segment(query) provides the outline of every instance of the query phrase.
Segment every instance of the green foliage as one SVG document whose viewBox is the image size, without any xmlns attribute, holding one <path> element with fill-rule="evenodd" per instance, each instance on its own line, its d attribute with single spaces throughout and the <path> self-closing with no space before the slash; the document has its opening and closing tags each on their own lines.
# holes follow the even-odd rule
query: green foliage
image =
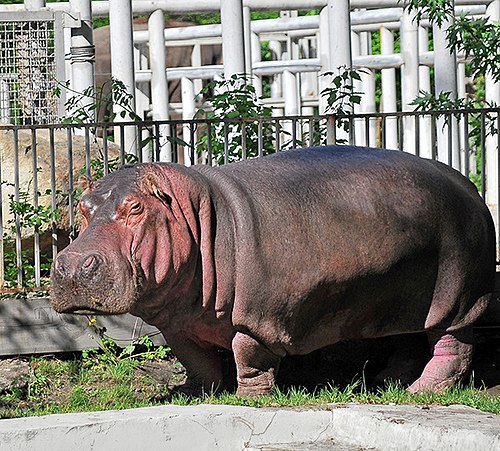
<svg viewBox="0 0 500 451">
<path fill-rule="evenodd" d="M 114 339 L 106 335 L 106 330 L 98 325 L 95 316 L 89 319 L 89 325 L 93 328 L 95 335 L 91 337 L 96 340 L 98 347 L 85 350 L 82 353 L 84 367 L 88 367 L 101 364 L 117 364 L 125 359 L 142 360 L 162 360 L 172 358 L 171 349 L 166 346 L 155 346 L 150 337 L 146 335 L 133 340 L 130 344 L 123 348 L 119 347 Z"/>
<path fill-rule="evenodd" d="M 112 77 L 100 86 L 90 86 L 80 93 L 69 89 L 69 82 L 64 83 L 64 88 L 72 94 L 65 103 L 66 110 L 71 112 L 70 116 L 62 118 L 62 123 L 81 124 L 96 123 L 96 114 L 99 110 L 104 112 L 103 122 L 112 122 L 119 118 L 134 121 L 142 120 L 134 111 L 132 107 L 132 102 L 133 98 L 122 81 Z M 121 107 L 122 111 L 118 114 L 113 111 L 113 105 L 117 105 Z M 62 87 L 58 87 L 53 94 L 60 96 Z"/>
<path fill-rule="evenodd" d="M 354 80 L 360 81 L 363 70 L 350 69 L 345 66 L 340 66 L 336 72 L 326 72 L 321 75 L 333 78 L 330 85 L 322 90 L 320 95 L 326 98 L 327 104 L 326 112 L 336 116 L 335 126 L 349 133 L 351 125 L 348 115 L 352 114 L 354 105 L 360 104 L 361 100 L 362 92 L 355 91 L 354 86 Z M 337 139 L 337 142 L 341 144 L 344 140 Z"/>
<path fill-rule="evenodd" d="M 240 160 L 244 157 L 253 157 L 270 153 L 274 150 L 272 143 L 272 138 L 274 127 L 269 121 L 261 122 L 257 120 L 244 120 L 251 118 L 268 117 L 272 116 L 272 110 L 262 104 L 262 99 L 257 96 L 254 86 L 250 82 L 249 77 L 243 74 L 236 74 L 227 79 L 210 81 L 199 93 L 205 95 L 212 107 L 211 111 L 200 110 L 197 114 L 207 118 L 224 120 L 224 122 L 214 122 L 211 128 L 211 135 L 205 134 L 198 143 L 197 147 L 199 152 L 209 151 L 209 139 L 215 163 L 219 165 Z M 230 137 L 227 147 L 225 137 Z"/>
<path fill-rule="evenodd" d="M 500 60 L 498 54 L 500 46 L 500 23 L 488 23 L 486 18 L 474 19 L 467 18 L 465 15 L 461 15 L 448 29 L 447 34 L 448 46 L 458 52 L 463 52 L 466 58 L 470 60 L 469 64 L 474 75 L 481 74 L 485 75 L 489 74 L 496 80 L 500 80 Z"/>
<path fill-rule="evenodd" d="M 340 115 L 344 115 L 352 113 L 352 106 L 361 102 L 361 96 L 363 93 L 354 90 L 354 80 L 360 81 L 361 79 L 360 73 L 364 71 L 347 68 L 346 66 L 340 66 L 337 73 L 331 72 L 326 72 L 321 75 L 324 76 L 334 77 L 331 82 L 331 86 L 326 87 L 321 93 L 321 97 L 325 97 L 328 105 L 326 111 L 333 114 Z"/>
<path fill-rule="evenodd" d="M 467 100 L 462 98 L 452 100 L 450 92 L 440 92 L 436 98 L 433 94 L 424 91 L 420 91 L 418 97 L 409 104 L 416 106 L 415 111 L 437 111 L 456 110 L 466 108 L 469 106 Z M 460 114 L 456 117 L 460 118 Z"/>
<path fill-rule="evenodd" d="M 50 206 L 39 205 L 36 207 L 32 204 L 29 193 L 20 190 L 18 201 L 14 195 L 9 195 L 9 212 L 11 217 L 7 222 L 7 230 L 4 236 L 4 287 L 11 288 L 17 287 L 18 281 L 18 274 L 16 246 L 15 238 L 18 227 L 20 231 L 33 230 L 40 233 L 52 226 L 53 223 L 59 219 L 59 215 L 58 211 Z M 24 249 L 21 253 L 22 288 L 30 288 L 35 286 L 35 267 L 32 261 L 31 252 Z M 51 264 L 51 259 L 47 258 L 40 266 L 41 274 L 49 272 Z M 46 191 L 45 196 L 51 193 Z"/>
<path fill-rule="evenodd" d="M 410 12 L 415 11 L 415 17 L 418 22 L 420 22 L 424 16 L 427 16 L 431 22 L 435 23 L 440 27 L 447 18 L 454 14 L 454 2 L 451 0 L 406 0 L 405 6 Z"/>
</svg>

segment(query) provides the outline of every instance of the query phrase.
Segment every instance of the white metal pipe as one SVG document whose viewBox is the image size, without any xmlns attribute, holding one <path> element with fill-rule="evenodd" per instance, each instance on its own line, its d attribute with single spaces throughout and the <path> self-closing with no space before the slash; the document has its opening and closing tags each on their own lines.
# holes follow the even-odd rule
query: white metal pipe
<svg viewBox="0 0 500 451">
<path fill-rule="evenodd" d="M 169 102 L 168 85 L 166 75 L 166 61 L 164 31 L 165 26 L 163 11 L 157 10 L 152 13 L 148 20 L 148 28 L 150 37 L 149 48 L 149 59 L 151 67 L 151 93 L 152 115 L 153 120 L 161 121 L 169 119 Z M 167 138 L 169 134 L 169 125 L 161 125 L 159 129 L 160 161 L 172 162 L 171 153 L 171 146 Z"/>
<path fill-rule="evenodd" d="M 328 42 L 329 46 L 328 50 L 329 62 L 330 71 L 337 72 L 339 67 L 344 66 L 348 68 L 352 68 L 351 43 L 351 32 L 349 0 L 328 0 L 327 6 L 329 27 Z"/>
<path fill-rule="evenodd" d="M 216 11 L 220 10 L 220 0 L 199 0 L 191 2 L 187 2 L 184 0 L 133 0 L 133 13 L 139 15 L 149 14 L 155 10 L 160 9 L 167 13 L 187 13 L 191 12 L 198 13 Z M 242 5 L 250 7 L 253 10 L 297 10 L 320 9 L 327 4 L 327 0 L 244 0 Z M 96 1 L 94 4 L 94 17 L 102 17 L 109 15 L 110 1 Z M 374 8 L 374 0 L 351 0 L 351 9 Z M 392 8 L 401 6 L 400 0 L 376 0 L 376 8 Z M 457 5 L 483 5 L 489 2 L 486 0 L 456 0 Z M 69 7 L 68 3 L 50 3 L 50 9 L 68 11 Z M 22 5 L 5 5 L 4 8 L 11 10 L 17 10 L 22 9 Z"/>
<path fill-rule="evenodd" d="M 396 112 L 397 108 L 396 83 L 396 70 L 393 68 L 385 68 L 381 70 L 381 87 L 382 91 L 381 104 L 381 111 L 385 113 Z M 385 147 L 391 149 L 398 149 L 397 119 L 392 117 L 387 117 L 385 123 L 385 127 L 384 131 L 385 135 Z M 393 54 L 394 50 L 394 36 L 392 32 L 386 28 L 380 27 L 381 54 L 384 56 Z"/>
<path fill-rule="evenodd" d="M 431 123 L 431 119 L 429 116 L 419 117 L 420 134 L 419 139 L 419 155 L 425 158 L 432 158 L 432 144 Z M 422 61 L 419 57 L 419 87 L 420 91 L 431 92 L 430 67 L 422 64 Z M 428 52 L 429 46 L 428 29 L 421 26 L 418 27 L 419 48 L 420 55 L 423 52 Z"/>
<path fill-rule="evenodd" d="M 489 134 L 486 138 L 485 148 L 486 168 L 486 202 L 493 216 L 497 230 L 497 236 L 500 228 L 499 219 L 499 179 L 500 175 L 498 172 L 498 136 Z M 490 74 L 487 74 L 485 82 L 486 96 L 486 101 L 500 105 L 500 82 L 496 81 Z M 487 12 L 490 22 L 496 23 L 500 23 L 500 0 L 494 0 L 489 6 Z"/>
<path fill-rule="evenodd" d="M 251 13 L 250 8 L 244 6 L 243 11 L 243 18 L 244 48 L 245 68 L 244 72 L 247 74 L 251 74 L 252 68 L 252 54 L 251 33 L 252 35 L 251 26 Z"/>
<path fill-rule="evenodd" d="M 312 16 L 286 17 L 275 19 L 256 20 L 251 22 L 251 31 L 257 34 L 311 30 L 311 33 L 319 27 L 319 15 Z M 386 28 L 389 25 L 399 27 L 399 22 L 402 12 L 402 8 L 392 8 L 387 10 L 373 10 L 355 11 L 351 12 L 351 25 L 355 31 L 377 31 L 382 22 Z M 174 41 L 193 40 L 212 37 L 221 37 L 221 24 L 212 24 L 210 25 L 199 25 L 187 27 L 174 27 L 165 29 L 165 37 L 166 41 Z M 483 4 L 475 6 L 457 7 L 456 14 L 466 13 L 471 14 L 485 14 L 486 8 Z M 134 43 L 147 42 L 149 38 L 147 30 L 134 31 Z M 422 25 L 429 26 L 429 21 L 423 18 Z"/>
<path fill-rule="evenodd" d="M 450 99 L 453 100 L 457 98 L 457 61 L 455 52 L 447 46 L 447 30 L 454 24 L 454 17 L 444 19 L 441 28 L 437 24 L 433 24 L 434 57 L 434 72 L 435 96 L 438 97 L 442 92 L 446 92 L 450 93 Z M 436 131 L 438 146 L 437 154 L 438 160 L 451 165 L 455 169 L 460 170 L 460 157 L 458 141 L 458 125 L 455 117 L 452 115 L 446 123 L 444 118 L 439 119 Z M 452 130 L 451 135 L 447 132 L 450 126 Z"/>
<path fill-rule="evenodd" d="M 376 111 L 375 90 L 375 79 L 373 71 L 367 68 L 360 73 L 362 89 L 363 94 L 361 98 L 360 106 L 363 113 L 373 113 Z M 371 56 L 371 33 L 364 32 L 360 34 L 360 50 L 362 55 Z M 375 145 L 376 137 L 376 124 L 375 119 L 371 118 L 368 125 L 368 136 L 365 137 L 367 146 Z M 366 127 L 363 123 L 365 133 L 366 135 Z"/>
<path fill-rule="evenodd" d="M 418 40 L 418 27 L 415 20 L 415 12 L 410 13 L 404 10 L 401 20 L 400 36 L 401 46 L 401 53 L 403 60 L 403 64 L 401 69 L 402 89 L 402 107 L 403 111 L 411 111 L 415 108 L 410 104 L 418 96 L 419 86 L 419 74 L 418 70 L 419 66 L 418 55 L 419 55 Z M 404 134 L 405 140 L 403 144 L 404 150 L 410 153 L 416 154 L 415 141 L 415 120 L 411 117 L 404 117 L 403 122 Z"/>
<path fill-rule="evenodd" d="M 253 68 L 255 64 L 261 61 L 261 47 L 259 35 L 255 33 L 251 33 L 251 67 L 249 71 L 253 75 L 252 82 L 258 97 L 261 97 L 263 93 L 262 88 L 262 81 L 261 77 L 256 74 L 253 74 Z"/>
<path fill-rule="evenodd" d="M 184 120 L 192 120 L 196 111 L 194 86 L 193 81 L 187 78 L 182 78 L 181 82 L 182 104 L 182 116 Z M 191 152 L 194 145 L 191 141 L 191 130 L 189 124 L 185 124 L 183 127 L 183 140 L 190 145 L 184 146 L 183 157 L 183 162 L 185 166 L 191 166 Z"/>
<path fill-rule="evenodd" d="M 365 130 L 364 125 L 362 120 L 356 119 L 354 122 L 354 145 L 365 145 L 366 141 Z M 361 35 L 360 33 L 351 32 L 351 53 L 353 59 L 359 58 L 362 54 Z M 359 92 L 362 98 L 363 98 L 365 94 L 363 88 L 362 81 L 354 79 L 352 82 L 354 91 Z M 353 104 L 353 112 L 356 114 L 362 113 L 362 109 L 360 104 Z"/>
<path fill-rule="evenodd" d="M 166 74 L 166 69 L 165 46 L 163 30 L 164 30 L 164 18 L 162 10 L 157 10 L 150 15 L 148 22 L 149 33 L 150 37 L 149 50 L 149 59 L 151 67 L 151 90 L 152 116 L 153 120 L 169 120 L 168 101 L 168 88 Z"/>
<path fill-rule="evenodd" d="M 76 17 L 80 18 L 81 27 L 71 29 L 71 74 L 72 90 L 79 94 L 83 94 L 87 89 L 94 86 L 94 71 L 95 49 L 93 43 L 92 14 L 92 4 L 91 0 L 71 0 L 71 14 Z M 87 107 L 95 103 L 95 99 L 91 96 L 84 97 L 82 96 L 82 100 L 78 108 Z M 91 121 L 95 120 L 95 110 L 88 110 L 88 114 L 92 116 Z M 76 134 L 83 134 L 85 130 L 76 130 Z"/>
<path fill-rule="evenodd" d="M 24 9 L 28 10 L 29 11 L 36 11 L 46 7 L 46 1 L 44 0 L 24 0 Z"/>
<path fill-rule="evenodd" d="M 132 30 L 132 0 L 109 0 L 110 31 L 111 61 L 111 68 L 113 77 L 124 83 L 126 91 L 131 97 L 131 101 L 129 107 L 132 111 L 136 111 L 135 100 L 135 77 L 133 51 Z M 137 146 L 137 135 L 135 127 L 126 127 L 124 139 L 125 145 L 125 152 L 137 155 L 138 151 Z M 114 104 L 113 110 L 117 115 L 117 120 L 125 120 L 130 118 L 122 118 L 120 114 L 127 114 L 126 109 L 123 105 Z M 115 134 L 119 139 L 117 142 L 121 141 L 119 126 L 115 128 Z"/>
<path fill-rule="evenodd" d="M 202 65 L 202 60 L 201 45 L 198 40 L 198 42 L 193 44 L 193 46 L 191 56 L 191 66 L 194 67 L 201 67 Z M 203 84 L 201 79 L 194 79 L 194 89 L 196 94 L 200 93 L 201 89 L 202 91 Z"/>
<path fill-rule="evenodd" d="M 229 78 L 235 74 L 241 74 L 245 72 L 245 55 L 244 36 L 243 7 L 242 0 L 220 0 L 221 21 L 222 29 L 222 43 L 224 67 L 224 74 L 225 78 Z"/>
</svg>

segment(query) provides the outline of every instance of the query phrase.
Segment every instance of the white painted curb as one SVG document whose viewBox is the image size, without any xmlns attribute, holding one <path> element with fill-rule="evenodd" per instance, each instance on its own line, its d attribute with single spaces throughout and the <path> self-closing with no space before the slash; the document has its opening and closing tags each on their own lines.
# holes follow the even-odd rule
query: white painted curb
<svg viewBox="0 0 500 451">
<path fill-rule="evenodd" d="M 0 450 L 5 451 L 25 451 L 49 450 L 53 451 L 84 450 L 145 450 L 149 451 L 164 450 L 257 450 L 271 446 L 281 449 L 302 444 L 304 449 L 314 449 L 314 443 L 323 446 L 327 443 L 381 450 L 444 450 L 489 451 L 500 450 L 500 415 L 484 413 L 471 408 L 460 406 L 421 408 L 417 406 L 382 406 L 348 404 L 324 406 L 316 409 L 278 409 L 207 405 L 185 407 L 172 405 L 128 410 L 70 414 L 0 420 Z"/>
</svg>

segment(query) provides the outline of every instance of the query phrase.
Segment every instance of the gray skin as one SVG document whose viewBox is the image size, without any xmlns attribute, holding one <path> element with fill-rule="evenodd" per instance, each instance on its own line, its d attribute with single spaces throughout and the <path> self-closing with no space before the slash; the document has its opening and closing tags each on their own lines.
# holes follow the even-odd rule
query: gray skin
<svg viewBox="0 0 500 451">
<path fill-rule="evenodd" d="M 472 324 L 485 310 L 493 289 L 495 268 L 495 235 L 491 215 L 471 182 L 443 164 L 395 151 L 342 146 L 295 150 L 215 168 L 203 166 L 187 168 L 173 164 L 143 164 L 123 169 L 102 179 L 79 203 L 84 217 L 80 236 L 58 255 L 52 270 L 52 303 L 57 312 L 131 313 L 158 327 L 194 382 L 209 390 L 223 383 L 217 348 L 232 349 L 237 367 L 238 395 L 252 395 L 270 392 L 283 356 L 304 354 L 339 341 L 427 331 L 433 355 L 419 379 L 410 387 L 411 391 L 442 390 L 462 379 L 470 366 L 472 354 Z"/>
</svg>

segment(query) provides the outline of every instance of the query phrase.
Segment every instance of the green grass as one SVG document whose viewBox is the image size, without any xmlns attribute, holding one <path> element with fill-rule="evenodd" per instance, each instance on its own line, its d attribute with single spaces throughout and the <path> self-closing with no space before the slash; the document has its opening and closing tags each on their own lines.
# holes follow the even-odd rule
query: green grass
<svg viewBox="0 0 500 451">
<path fill-rule="evenodd" d="M 410 394 L 397 384 L 387 384 L 383 389 L 367 390 L 362 380 L 354 382 L 342 388 L 332 385 L 311 391 L 298 387 L 285 390 L 275 389 L 272 394 L 249 398 L 239 397 L 231 393 L 212 394 L 196 397 L 189 397 L 178 393 L 173 395 L 166 386 L 159 383 L 139 370 L 140 359 L 131 358 L 96 360 L 95 353 L 92 358 L 67 360 L 59 360 L 55 358 L 34 358 L 30 360 L 31 374 L 30 381 L 25 389 L 15 389 L 0 395 L 0 418 L 11 418 L 73 412 L 133 408 L 166 404 L 195 405 L 204 403 L 246 406 L 253 407 L 274 407 L 319 406 L 331 403 L 404 404 L 425 405 L 444 405 L 461 404 L 496 414 L 500 414 L 500 396 L 487 393 L 485 389 L 475 387 L 473 383 L 467 386 L 453 388 L 443 393 Z"/>
<path fill-rule="evenodd" d="M 275 389 L 272 394 L 248 398 L 237 397 L 233 394 L 224 393 L 215 395 L 207 395 L 197 398 L 189 398 L 182 395 L 176 395 L 170 403 L 184 405 L 194 405 L 203 403 L 235 405 L 253 407 L 283 407 L 316 406 L 334 403 L 392 404 L 426 405 L 449 405 L 460 404 L 476 408 L 483 411 L 500 414 L 500 396 L 489 395 L 485 390 L 472 387 L 455 387 L 443 393 L 432 393 L 410 394 L 402 387 L 396 384 L 388 384 L 385 388 L 374 391 L 363 390 L 361 382 L 355 382 L 342 389 L 334 386 L 324 387 L 312 393 L 304 389 L 298 388 L 292 388 L 286 391 Z"/>
</svg>

